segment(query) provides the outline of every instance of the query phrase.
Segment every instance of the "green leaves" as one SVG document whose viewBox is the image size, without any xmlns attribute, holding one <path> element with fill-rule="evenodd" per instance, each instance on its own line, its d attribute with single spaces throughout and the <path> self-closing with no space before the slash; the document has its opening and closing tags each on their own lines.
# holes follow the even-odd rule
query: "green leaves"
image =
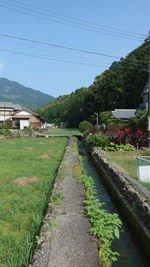
<svg viewBox="0 0 150 267">
<path fill-rule="evenodd" d="M 119 238 L 119 229 L 121 228 L 121 224 L 122 224 L 117 214 L 112 214 L 106 211 L 103 207 L 105 203 L 101 202 L 96 196 L 96 190 L 93 179 L 89 176 L 83 175 L 78 180 L 79 182 L 84 183 L 85 187 L 86 200 L 85 200 L 87 212 L 89 219 L 92 224 L 91 233 L 96 236 L 97 236 L 100 242 L 99 259 L 101 264 L 103 264 L 108 267 L 111 265 L 111 262 L 117 261 L 117 256 L 119 256 L 120 255 L 116 252 L 112 251 L 111 246 L 112 242 L 115 238 Z"/>
</svg>

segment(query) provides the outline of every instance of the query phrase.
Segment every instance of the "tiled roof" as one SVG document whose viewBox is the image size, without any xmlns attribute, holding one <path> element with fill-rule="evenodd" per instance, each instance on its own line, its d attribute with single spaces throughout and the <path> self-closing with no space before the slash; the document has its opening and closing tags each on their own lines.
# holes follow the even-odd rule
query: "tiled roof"
<svg viewBox="0 0 150 267">
<path fill-rule="evenodd" d="M 116 110 L 112 111 L 112 117 L 120 119 L 128 119 L 132 117 L 134 117 L 136 110 L 137 109 L 114 109 Z"/>
<path fill-rule="evenodd" d="M 0 108 L 13 108 L 13 106 L 14 106 L 12 102 L 0 102 Z"/>
<path fill-rule="evenodd" d="M 0 108 L 12 108 L 14 110 L 19 110 L 23 108 L 21 106 L 17 104 L 13 104 L 12 102 L 0 102 Z"/>
</svg>

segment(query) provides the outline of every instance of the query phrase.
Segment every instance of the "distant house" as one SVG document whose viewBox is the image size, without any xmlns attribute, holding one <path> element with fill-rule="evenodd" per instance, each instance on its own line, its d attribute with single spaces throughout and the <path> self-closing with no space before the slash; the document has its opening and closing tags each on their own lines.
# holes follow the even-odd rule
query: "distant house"
<svg viewBox="0 0 150 267">
<path fill-rule="evenodd" d="M 130 118 L 135 116 L 136 109 L 116 109 L 110 113 L 112 113 L 112 118 L 114 118 L 126 120 L 130 119 Z"/>
<path fill-rule="evenodd" d="M 11 119 L 12 114 L 17 111 L 21 110 L 21 106 L 20 105 L 14 104 L 11 102 L 0 102 L 0 123 L 4 123 L 7 119 Z"/>
<path fill-rule="evenodd" d="M 41 116 L 37 114 L 32 111 L 29 110 L 24 108 L 25 109 L 22 109 L 13 113 L 12 117 L 12 121 L 13 127 L 17 126 L 21 129 L 23 129 L 30 126 L 36 128 L 41 128 L 43 125 L 45 121 L 40 117 Z"/>
</svg>

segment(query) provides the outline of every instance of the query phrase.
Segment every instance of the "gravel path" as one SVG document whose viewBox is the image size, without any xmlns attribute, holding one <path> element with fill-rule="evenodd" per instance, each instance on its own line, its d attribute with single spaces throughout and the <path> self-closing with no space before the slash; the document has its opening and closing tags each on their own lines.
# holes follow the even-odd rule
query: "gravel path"
<svg viewBox="0 0 150 267">
<path fill-rule="evenodd" d="M 91 226 L 89 222 L 87 217 L 83 214 L 81 212 L 83 209 L 84 193 L 84 189 L 82 184 L 76 182 L 76 179 L 72 177 L 72 169 L 74 164 L 78 159 L 73 150 L 73 140 L 74 139 L 70 138 L 69 143 L 69 150 L 67 154 L 65 160 L 65 179 L 62 180 L 58 179 L 55 185 L 58 191 L 62 193 L 64 198 L 61 201 L 59 205 L 54 207 L 50 218 L 53 216 L 56 219 L 53 219 L 55 226 L 51 227 L 46 218 L 43 228 L 46 228 L 46 235 L 40 241 L 39 245 L 40 249 L 35 254 L 33 258 L 33 264 L 29 266 L 38 267 L 99 267 L 98 258 L 98 252 L 96 240 L 90 234 L 90 230 Z"/>
</svg>

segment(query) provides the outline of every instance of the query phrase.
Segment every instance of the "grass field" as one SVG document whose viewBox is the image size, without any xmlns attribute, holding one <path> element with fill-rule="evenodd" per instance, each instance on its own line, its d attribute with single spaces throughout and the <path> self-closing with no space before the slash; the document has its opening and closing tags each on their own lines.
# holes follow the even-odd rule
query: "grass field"
<svg viewBox="0 0 150 267">
<path fill-rule="evenodd" d="M 64 136 L 69 135 L 67 136 L 72 135 L 77 135 L 82 133 L 78 130 L 63 129 L 58 129 L 60 128 L 56 129 L 53 129 L 49 131 L 45 132 L 45 134 L 52 135 L 66 135 Z"/>
<path fill-rule="evenodd" d="M 19 139 L 0 140 L 0 266 L 5 267 L 20 267 L 27 266 L 35 241 L 35 237 L 38 232 L 43 219 L 43 216 L 47 206 L 55 177 L 67 143 L 67 138 L 50 138 L 52 139 L 44 138 L 17 138 Z"/>
<path fill-rule="evenodd" d="M 112 152 L 105 152 L 107 157 L 108 158 L 110 162 L 114 162 L 121 166 L 132 178 L 137 179 L 137 168 L 136 155 L 137 157 L 136 151 L 114 151 Z M 150 156 L 150 149 L 149 151 L 139 150 L 139 154 L 142 156 Z M 142 184 L 150 189 L 150 183 L 145 183 L 141 182 Z"/>
</svg>

